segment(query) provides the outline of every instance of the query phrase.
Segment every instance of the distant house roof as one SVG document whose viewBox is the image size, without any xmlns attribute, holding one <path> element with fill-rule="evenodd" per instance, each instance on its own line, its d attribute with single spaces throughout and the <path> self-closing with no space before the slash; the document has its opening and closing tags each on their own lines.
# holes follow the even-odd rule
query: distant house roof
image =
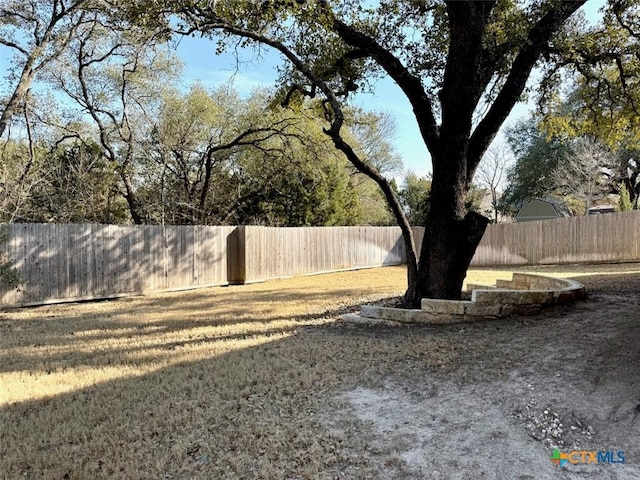
<svg viewBox="0 0 640 480">
<path fill-rule="evenodd" d="M 562 216 L 558 209 L 553 203 L 544 200 L 536 199 L 522 205 L 515 218 L 515 222 L 523 222 L 543 220 L 558 218 Z"/>
</svg>

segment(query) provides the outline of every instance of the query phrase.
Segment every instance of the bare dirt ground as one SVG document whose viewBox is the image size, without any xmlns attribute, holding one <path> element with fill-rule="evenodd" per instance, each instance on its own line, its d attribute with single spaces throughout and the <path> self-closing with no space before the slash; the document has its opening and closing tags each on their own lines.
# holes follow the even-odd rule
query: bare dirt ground
<svg viewBox="0 0 640 480">
<path fill-rule="evenodd" d="M 636 264 L 616 266 L 593 266 L 591 276 L 585 267 L 553 267 L 529 269 L 553 274 L 561 268 L 565 277 L 577 279 L 587 285 L 589 297 L 586 301 L 549 310 L 541 315 L 457 326 L 413 328 L 411 332 L 369 328 L 352 330 L 352 335 L 374 335 L 389 342 L 402 342 L 407 335 L 427 336 L 450 345 L 457 358 L 438 369 L 421 362 L 420 357 L 429 353 L 421 352 L 375 386 L 358 386 L 341 394 L 342 410 L 327 421 L 337 429 L 347 422 L 346 436 L 367 437 L 371 460 L 381 461 L 377 478 L 518 479 L 640 479 L 640 275 Z M 573 451 L 603 451 L 624 452 L 625 464 L 582 463 L 582 455 L 573 457 L 579 464 L 568 463 L 563 469 L 549 461 L 554 447 L 565 453 Z"/>
<path fill-rule="evenodd" d="M 0 316 L 0 479 L 240 479 L 257 478 L 280 479 L 640 479 L 640 264 L 534 268 L 530 270 L 581 280 L 590 292 L 587 301 L 546 310 L 542 315 L 446 326 L 401 327 L 353 325 L 339 321 L 340 314 L 361 304 L 401 293 L 404 273 L 399 267 L 301 278 L 248 286 L 158 295 L 107 302 L 54 306 L 3 312 Z M 574 450 L 623 453 L 626 463 L 570 464 L 561 469 L 549 460 L 555 446 L 564 454 Z M 473 271 L 474 283 L 509 276 L 508 272 Z"/>
</svg>

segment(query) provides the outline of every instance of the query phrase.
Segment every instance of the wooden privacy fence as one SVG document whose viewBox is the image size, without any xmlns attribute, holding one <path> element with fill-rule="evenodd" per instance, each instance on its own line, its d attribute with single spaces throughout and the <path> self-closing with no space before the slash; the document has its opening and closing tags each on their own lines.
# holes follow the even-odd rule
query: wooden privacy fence
<svg viewBox="0 0 640 480">
<path fill-rule="evenodd" d="M 302 228 L 172 226 L 133 226 L 46 224 L 9 224 L 3 226 L 5 239 L 0 245 L 0 250 L 16 267 L 24 284 L 18 292 L 0 285 L 0 305 L 29 305 L 86 299 L 108 298 L 127 294 L 260 281 L 280 277 L 405 263 L 406 255 L 398 227 L 336 227 Z"/>
<path fill-rule="evenodd" d="M 405 263 L 406 254 L 399 227 L 322 227 L 300 228 L 172 226 L 131 226 L 44 224 L 9 224 L 3 226 L 4 240 L 0 245 L 0 250 L 16 267 L 24 284 L 18 292 L 0 285 L 0 305 L 24 305 L 85 299 L 106 298 L 127 294 L 260 281 L 282 277 Z M 472 261 L 472 266 L 543 264 L 640 260 L 640 211 L 512 224 L 490 225 Z M 424 228 L 414 228 L 418 250 L 424 233 Z"/>
<path fill-rule="evenodd" d="M 563 218 L 523 223 L 489 225 L 472 261 L 471 266 L 525 265 L 603 262 L 619 262 L 640 260 L 640 211 Z"/>
<path fill-rule="evenodd" d="M 387 265 L 394 265 L 406 263 L 406 252 L 399 227 L 314 227 L 288 228 L 266 227 L 238 227 L 232 235 L 234 248 L 230 249 L 230 275 L 229 279 L 231 283 L 246 283 L 291 276 Z"/>
<path fill-rule="evenodd" d="M 173 227 L 54 224 L 9 224 L 3 226 L 4 239 L 0 249 L 19 272 L 23 285 L 19 291 L 7 291 L 4 285 L 0 291 L 0 305 L 25 305 L 85 299 L 106 298 L 124 294 L 227 284 L 227 265 L 226 246 L 227 238 L 234 227 L 177 226 Z"/>
</svg>

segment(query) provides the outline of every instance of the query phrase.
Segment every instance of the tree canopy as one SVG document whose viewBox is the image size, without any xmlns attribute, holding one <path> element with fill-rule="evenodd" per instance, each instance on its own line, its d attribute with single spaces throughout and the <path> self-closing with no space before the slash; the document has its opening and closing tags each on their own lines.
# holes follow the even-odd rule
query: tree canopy
<svg viewBox="0 0 640 480">
<path fill-rule="evenodd" d="M 140 111 L 123 109 L 120 102 L 110 105 L 104 94 L 97 119 L 82 119 L 82 109 L 73 121 L 58 126 L 58 115 L 34 127 L 33 141 L 18 139 L 0 142 L 0 162 L 3 180 L 0 201 L 2 220 L 10 221 L 120 223 L 181 224 L 259 224 L 283 226 L 390 224 L 391 218 L 382 197 L 371 181 L 356 173 L 335 150 L 311 114 L 267 107 L 269 95 L 258 90 L 248 98 L 242 98 L 227 84 L 211 92 L 196 83 L 187 93 L 168 89 L 148 104 L 138 97 Z M 120 121 L 114 129 L 100 119 L 125 118 L 133 134 L 123 133 Z M 72 106 L 66 104 L 61 115 L 74 118 Z M 369 115 L 361 121 L 372 122 L 371 127 L 375 131 L 375 117 Z"/>
<path fill-rule="evenodd" d="M 507 171 L 507 186 L 501 200 L 501 209 L 507 213 L 514 214 L 522 204 L 537 198 L 544 198 L 550 195 L 555 186 L 554 173 L 562 159 L 566 157 L 571 149 L 568 142 L 558 137 L 548 137 L 540 127 L 534 115 L 508 128 L 507 131 L 507 142 L 515 157 L 515 164 Z"/>
<path fill-rule="evenodd" d="M 379 192 L 339 157 L 321 130 L 317 117 L 319 104 L 302 100 L 296 110 L 282 108 L 268 91 L 256 92 L 242 99 L 230 84 L 211 91 L 197 84 L 185 89 L 180 83 L 181 66 L 169 41 L 170 28 L 151 12 L 131 18 L 114 2 L 99 0 L 30 0 L 26 2 L 4 2 L 0 8 L 0 44 L 14 52 L 9 71 L 2 81 L 0 147 L 0 165 L 3 181 L 0 187 L 0 215 L 3 221 L 32 221 L 169 223 L 305 225 L 388 224 L 391 218 Z M 385 135 L 388 121 L 378 114 L 351 109 L 347 111 L 350 129 L 345 132 L 363 157 L 374 158 L 382 170 L 396 169 L 398 160 Z"/>
</svg>

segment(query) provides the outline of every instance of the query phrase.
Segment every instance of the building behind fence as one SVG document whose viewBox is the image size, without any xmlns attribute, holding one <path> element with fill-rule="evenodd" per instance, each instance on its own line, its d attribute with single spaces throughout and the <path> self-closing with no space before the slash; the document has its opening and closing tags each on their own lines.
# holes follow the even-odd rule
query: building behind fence
<svg viewBox="0 0 640 480">
<path fill-rule="evenodd" d="M 291 276 L 406 263 L 406 254 L 399 227 L 330 227 L 280 228 L 245 226 L 241 227 L 72 225 L 67 224 L 10 224 L 3 226 L 5 239 L 0 249 L 15 265 L 24 283 L 19 291 L 0 288 L 0 305 L 24 305 L 85 299 L 108 298 L 126 294 L 183 289 L 234 283 L 240 284 Z M 472 266 L 519 265 L 640 260 L 640 212 L 622 213 L 514 224 L 490 225 L 472 261 Z M 414 232 L 418 249 L 425 229 L 416 228 Z"/>
</svg>

